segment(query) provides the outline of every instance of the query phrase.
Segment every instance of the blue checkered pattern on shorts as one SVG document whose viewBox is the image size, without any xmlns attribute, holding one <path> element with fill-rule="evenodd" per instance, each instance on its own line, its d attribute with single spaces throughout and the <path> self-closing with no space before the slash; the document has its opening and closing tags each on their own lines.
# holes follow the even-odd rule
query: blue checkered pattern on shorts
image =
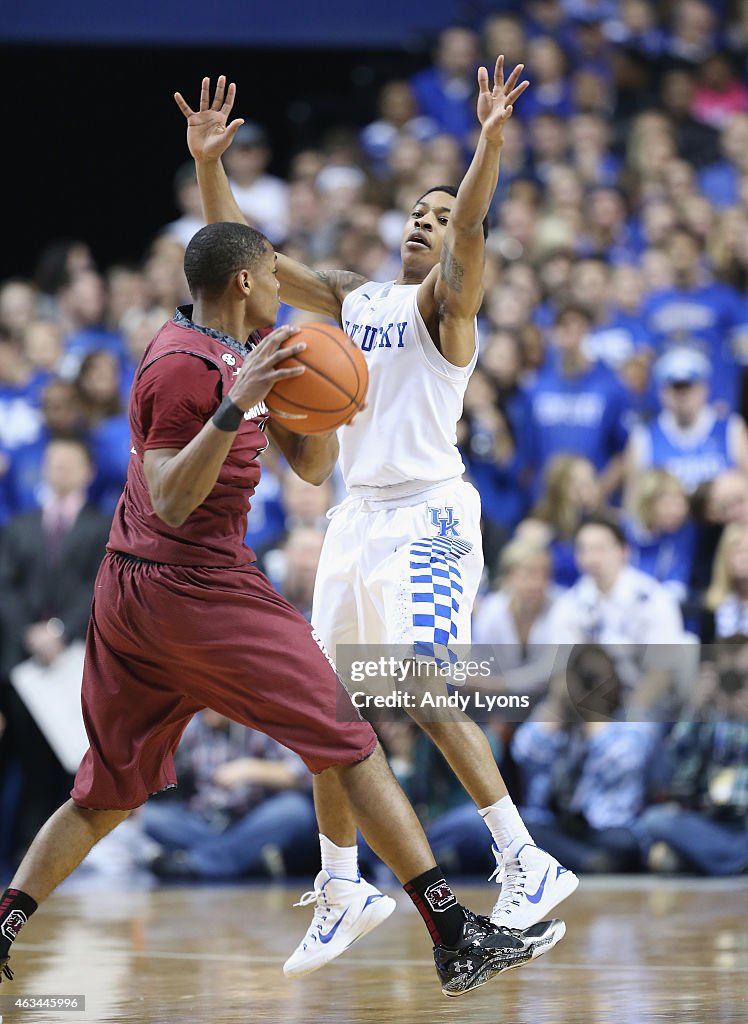
<svg viewBox="0 0 748 1024">
<path fill-rule="evenodd" d="M 462 579 L 458 563 L 460 558 L 472 549 L 472 544 L 460 539 L 437 537 L 431 537 L 412 542 L 410 546 L 412 617 L 415 653 L 424 657 L 434 658 L 439 665 L 455 663 L 459 658 L 449 647 L 457 637 L 457 617 L 463 592 Z"/>
</svg>

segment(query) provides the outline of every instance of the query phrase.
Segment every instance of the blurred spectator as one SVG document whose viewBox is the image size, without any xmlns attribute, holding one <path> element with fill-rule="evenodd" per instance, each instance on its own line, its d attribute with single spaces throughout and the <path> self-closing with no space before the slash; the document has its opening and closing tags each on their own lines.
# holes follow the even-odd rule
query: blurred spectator
<svg viewBox="0 0 748 1024">
<path fill-rule="evenodd" d="M 748 635 L 728 635 L 718 644 L 702 668 L 697 702 L 688 718 L 675 724 L 667 742 L 670 775 L 667 793 L 670 802 L 649 807 L 639 823 L 650 870 L 658 872 L 688 871 L 711 876 L 741 875 L 748 869 Z"/>
<path fill-rule="evenodd" d="M 37 294 L 32 284 L 20 279 L 8 279 L 0 287 L 0 327 L 9 333 L 13 339 L 20 342 L 27 326 L 37 315 Z"/>
<path fill-rule="evenodd" d="M 682 69 L 675 69 L 666 73 L 662 80 L 660 90 L 661 104 L 672 125 L 679 154 L 690 164 L 700 168 L 716 159 L 718 152 L 718 135 L 714 128 L 695 118 L 692 113 L 696 92 L 696 82 L 693 72 Z"/>
<path fill-rule="evenodd" d="M 105 350 L 98 350 L 89 353 L 83 360 L 75 383 L 87 426 L 88 440 L 96 469 L 96 475 L 91 487 L 91 498 L 104 511 L 113 512 L 124 487 L 130 456 L 130 425 L 121 396 L 121 364 L 114 354 Z"/>
<path fill-rule="evenodd" d="M 748 633 L 748 524 L 732 523 L 725 528 L 718 545 L 713 566 L 711 582 L 704 599 L 705 608 L 714 615 L 714 635 L 719 638 L 728 637 L 738 633 Z M 711 640 L 708 631 L 704 639 Z"/>
<path fill-rule="evenodd" d="M 736 408 L 739 399 L 740 375 L 732 347 L 734 333 L 745 322 L 745 312 L 736 293 L 728 286 L 708 280 L 703 270 L 699 239 L 689 230 L 679 226 L 670 236 L 667 249 L 674 274 L 674 288 L 653 292 L 645 304 L 643 315 L 645 325 L 659 348 L 686 345 L 702 348 L 712 368 L 711 396 L 713 401 L 722 401 L 730 409 Z"/>
<path fill-rule="evenodd" d="M 521 118 L 530 119 L 541 113 L 549 113 L 565 118 L 573 113 L 571 86 L 567 76 L 567 59 L 559 42 L 550 36 L 538 36 L 529 43 L 526 56 L 523 60 L 527 66 L 527 73 L 534 85 L 525 98 L 528 102 L 524 103 L 519 111 Z"/>
<path fill-rule="evenodd" d="M 42 393 L 41 402 L 42 423 L 39 435 L 36 440 L 13 450 L 9 463 L 7 482 L 9 509 L 11 515 L 41 507 L 43 490 L 42 467 L 47 446 L 50 441 L 56 439 L 85 439 L 84 417 L 74 383 L 55 378 L 49 382 Z"/>
<path fill-rule="evenodd" d="M 151 246 L 143 268 L 146 291 L 149 306 L 155 306 L 169 311 L 168 316 L 172 316 L 177 306 L 184 302 L 191 301 L 188 290 L 183 268 L 184 248 L 176 239 L 162 235 L 155 240 Z"/>
<path fill-rule="evenodd" d="M 672 6 L 672 16 L 671 31 L 666 43 L 666 52 L 677 60 L 698 65 L 714 53 L 717 43 L 715 14 L 712 8 L 702 0 L 681 0 Z"/>
<path fill-rule="evenodd" d="M 288 535 L 283 546 L 284 560 L 284 570 L 281 591 L 283 595 L 306 619 L 311 621 L 312 603 L 316 573 L 324 539 L 324 531 L 318 528 L 308 527 L 295 527 Z"/>
<path fill-rule="evenodd" d="M 165 848 L 149 865 L 157 876 L 168 879 L 231 878 L 243 875 L 282 876 L 309 872 L 314 862 L 317 833 L 312 797 L 306 790 L 309 774 L 299 757 L 262 733 L 241 726 L 213 710 L 204 709 L 189 723 L 176 755 L 180 799 L 153 799 L 144 805 L 142 822 L 145 833 Z"/>
<path fill-rule="evenodd" d="M 572 454 L 559 454 L 551 459 L 546 467 L 543 493 L 528 519 L 520 527 L 521 535 L 544 547 L 549 546 L 553 564 L 553 579 L 558 586 L 569 587 L 575 583 L 579 576 L 574 551 L 574 538 L 581 523 L 602 509 L 602 497 L 599 482 L 593 465 L 588 459 Z"/>
<path fill-rule="evenodd" d="M 82 442 L 73 438 L 50 440 L 45 450 L 42 472 L 44 491 L 40 510 L 20 515 L 9 522 L 2 539 L 0 563 L 0 617 L 3 638 L 2 653 L 5 673 L 25 657 L 34 656 L 46 664 L 51 663 L 70 641 L 84 638 L 88 621 L 93 584 L 108 536 L 110 520 L 87 502 L 87 493 L 94 474 L 90 454 Z"/>
<path fill-rule="evenodd" d="M 540 371 L 531 391 L 534 430 L 535 464 L 540 474 L 553 455 L 564 452 L 573 452 L 590 460 L 599 474 L 604 493 L 610 493 L 620 485 L 622 466 L 621 456 L 627 439 L 625 419 L 628 399 L 622 385 L 607 367 L 590 361 L 585 354 L 584 343 L 593 325 L 591 313 L 580 305 L 569 305 L 557 314 L 555 328 L 551 337 L 553 348 L 545 365 Z"/>
<path fill-rule="evenodd" d="M 265 172 L 272 158 L 266 131 L 256 122 L 247 121 L 238 129 L 232 145 L 225 155 L 224 160 L 235 198 L 242 212 L 248 219 L 250 223 L 267 236 L 274 245 L 280 243 L 288 234 L 288 198 L 287 185 L 280 179 Z"/>
<path fill-rule="evenodd" d="M 7 328 L 0 326 L 0 451 L 11 451 L 21 445 L 33 442 L 39 436 L 41 422 L 36 402 L 38 385 L 29 362 L 25 357 L 20 342 Z"/>
<path fill-rule="evenodd" d="M 81 272 L 96 269 L 90 248 L 85 241 L 71 239 L 61 239 L 47 244 L 42 250 L 36 265 L 33 281 L 41 294 L 42 315 L 56 316 L 56 297 L 61 288 Z"/>
<path fill-rule="evenodd" d="M 496 55 L 504 53 L 506 64 L 510 69 L 521 63 L 526 63 L 527 55 L 526 35 L 521 18 L 517 15 L 508 11 L 497 10 L 486 17 L 482 25 L 482 46 L 483 60 L 489 65 L 496 60 Z"/>
<path fill-rule="evenodd" d="M 123 343 L 121 335 L 105 327 L 107 295 L 104 282 L 98 272 L 89 269 L 80 271 L 76 276 L 66 281 L 57 292 L 57 302 L 64 339 L 65 350 L 60 369 L 61 375 L 72 380 L 77 374 L 84 357 L 91 351 L 102 349 L 112 352 L 120 359 L 123 354 Z"/>
<path fill-rule="evenodd" d="M 63 353 L 63 343 L 60 329 L 54 321 L 38 319 L 29 321 L 24 329 L 22 345 L 24 353 L 35 374 L 43 379 L 47 379 L 56 373 L 60 364 Z"/>
<path fill-rule="evenodd" d="M 651 59 L 659 57 L 664 47 L 665 35 L 658 23 L 656 7 L 648 0 L 621 0 L 613 17 L 606 22 L 606 33 L 612 42 L 639 52 Z"/>
<path fill-rule="evenodd" d="M 582 575 L 576 584 L 555 602 L 551 612 L 548 630 L 553 642 L 560 644 L 598 643 L 615 646 L 616 672 L 626 690 L 628 705 L 634 698 L 638 706 L 648 707 L 659 706 L 672 688 L 676 652 L 684 642 L 683 620 L 677 603 L 667 588 L 643 572 L 630 566 L 625 535 L 619 525 L 611 518 L 599 516 L 582 524 L 577 530 L 575 549 L 578 565 Z"/>
<path fill-rule="evenodd" d="M 684 488 L 678 477 L 662 469 L 653 469 L 642 473 L 636 478 L 631 491 L 631 515 L 623 520 L 623 524 L 630 553 L 630 564 L 667 586 L 679 604 L 683 604 L 688 596 L 695 553 L 695 526 L 689 519 L 689 507 Z"/>
<path fill-rule="evenodd" d="M 462 421 L 459 426 L 458 439 L 469 475 L 481 495 L 484 526 L 484 555 L 489 572 L 493 572 L 499 551 L 527 510 L 529 495 L 529 464 L 526 448 L 528 420 L 524 420 L 524 434 L 519 423 L 513 422 L 509 410 L 501 401 L 487 375 L 478 368 L 473 374 L 467 388 Z M 528 411 L 518 402 L 519 418 Z"/>
<path fill-rule="evenodd" d="M 470 27 L 448 27 L 440 33 L 433 57 L 433 65 L 413 76 L 411 83 L 421 114 L 436 123 L 441 131 L 454 135 L 464 146 L 475 129 L 474 101 L 477 94 L 476 73 L 479 60 L 479 37 Z"/>
<path fill-rule="evenodd" d="M 701 65 L 691 105 L 691 113 L 696 119 L 717 129 L 721 129 L 734 114 L 748 111 L 748 87 L 736 75 L 729 56 L 723 53 L 717 53 L 710 57 Z"/>
<path fill-rule="evenodd" d="M 500 566 L 500 589 L 486 596 L 480 603 L 473 619 L 472 643 L 490 645 L 494 650 L 494 675 L 499 677 L 495 688 L 488 680 L 481 680 L 480 689 L 509 691 L 532 695 L 546 690 L 554 657 L 548 664 L 546 645 L 551 644 L 548 628 L 550 610 L 558 592 L 551 579 L 551 561 L 547 551 L 527 540 L 515 539 L 503 549 Z"/>
<path fill-rule="evenodd" d="M 364 128 L 361 134 L 362 149 L 380 173 L 385 170 L 389 156 L 398 139 L 404 136 L 409 136 L 422 143 L 436 135 L 439 129 L 436 123 L 431 118 L 418 115 L 418 108 L 415 95 L 408 82 L 397 80 L 388 82 L 382 87 L 379 97 L 379 118 Z"/>
<path fill-rule="evenodd" d="M 177 170 L 174 180 L 175 201 L 181 215 L 178 219 L 166 225 L 163 229 L 163 233 L 174 238 L 185 248 L 195 233 L 205 225 L 194 163 L 191 159 Z"/>
<path fill-rule="evenodd" d="M 748 171 L 748 113 L 738 113 L 733 115 L 725 122 L 720 134 L 720 148 L 723 158 L 704 168 L 700 173 L 699 182 L 702 193 L 717 207 L 726 207 L 741 202 L 741 179 Z"/>
<path fill-rule="evenodd" d="M 655 723 L 627 721 L 620 678 L 610 657 L 599 647 L 585 647 L 575 650 L 565 675 L 557 677 L 546 701 L 534 711 L 532 720 L 520 725 L 512 740 L 511 753 L 520 770 L 525 792 L 521 813 L 537 844 L 578 872 L 602 872 L 636 870 L 640 867 L 640 851 L 634 827 L 645 806 L 652 762 L 659 736 L 659 727 Z"/>
<path fill-rule="evenodd" d="M 654 365 L 654 377 L 659 386 L 663 410 L 653 422 L 633 428 L 626 454 L 627 490 L 633 487 L 639 474 L 650 468 L 663 468 L 678 478 L 686 491 L 691 493 L 703 482 L 734 466 L 748 470 L 748 435 L 744 421 L 736 414 L 721 417 L 708 401 L 709 363 L 704 355 L 696 350 L 684 348 L 671 350 Z"/>
<path fill-rule="evenodd" d="M 45 490 L 42 509 L 17 516 L 8 523 L 0 543 L 0 634 L 2 638 L 2 676 L 6 676 L 15 665 L 31 656 L 42 665 L 51 665 L 71 642 L 83 640 L 87 629 L 94 582 L 104 552 L 110 525 L 109 519 L 87 503 L 87 490 L 94 473 L 86 446 L 74 439 L 55 439 L 46 446 L 42 474 Z M 12 745 L 23 776 L 17 839 L 24 850 L 47 817 L 58 807 L 71 783 L 23 703 L 11 692 Z"/>
</svg>

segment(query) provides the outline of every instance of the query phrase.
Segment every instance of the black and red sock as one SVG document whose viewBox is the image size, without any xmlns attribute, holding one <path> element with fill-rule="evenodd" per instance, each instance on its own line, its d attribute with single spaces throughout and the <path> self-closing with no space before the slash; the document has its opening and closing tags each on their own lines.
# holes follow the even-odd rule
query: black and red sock
<svg viewBox="0 0 748 1024">
<path fill-rule="evenodd" d="M 446 881 L 442 871 L 438 865 L 405 884 L 404 888 L 424 920 L 435 945 L 455 946 L 459 940 L 465 920 L 462 909 L 449 885 Z"/>
<path fill-rule="evenodd" d="M 11 946 L 21 929 L 26 923 L 28 919 L 36 910 L 38 906 L 37 902 L 25 893 L 17 889 L 7 888 L 0 899 L 0 958 L 7 957 Z"/>
</svg>

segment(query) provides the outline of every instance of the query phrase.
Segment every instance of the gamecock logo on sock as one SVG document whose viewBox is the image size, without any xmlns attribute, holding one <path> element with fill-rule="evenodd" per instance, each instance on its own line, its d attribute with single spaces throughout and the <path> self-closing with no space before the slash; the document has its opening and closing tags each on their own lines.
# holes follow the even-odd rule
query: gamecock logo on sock
<svg viewBox="0 0 748 1024">
<path fill-rule="evenodd" d="M 22 911 L 16 909 L 11 912 L 2 924 L 1 931 L 4 937 L 11 941 L 15 940 L 20 929 L 26 924 L 28 919 Z"/>
<path fill-rule="evenodd" d="M 432 910 L 440 913 L 456 903 L 456 899 L 447 881 L 443 879 L 431 885 L 425 892 L 424 896 Z"/>
</svg>

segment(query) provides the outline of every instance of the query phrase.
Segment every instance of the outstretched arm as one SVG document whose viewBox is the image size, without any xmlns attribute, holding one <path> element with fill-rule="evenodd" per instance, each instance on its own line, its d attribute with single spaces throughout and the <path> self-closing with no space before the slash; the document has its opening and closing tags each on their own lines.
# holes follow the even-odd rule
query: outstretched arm
<svg viewBox="0 0 748 1024">
<path fill-rule="evenodd" d="M 197 178 L 206 222 L 211 223 L 223 221 L 246 223 L 246 219 L 237 204 L 220 158 L 230 146 L 238 129 L 244 122 L 239 118 L 227 122 L 235 101 L 236 89 L 234 82 L 227 86 L 225 76 L 219 76 L 212 104 L 210 100 L 210 78 L 202 79 L 199 110 L 194 111 L 179 92 L 175 93 L 175 101 L 187 120 L 187 143 L 196 165 Z M 365 280 L 362 276 L 343 271 L 315 272 L 304 265 L 279 254 L 277 268 L 282 300 L 293 306 L 340 320 L 342 303 L 346 294 Z"/>
<path fill-rule="evenodd" d="M 478 71 L 479 95 L 477 109 L 481 132 L 474 156 L 459 189 L 449 217 L 439 267 L 434 269 L 419 288 L 418 298 L 419 308 L 432 333 L 438 328 L 440 349 L 446 358 L 457 365 L 467 365 L 472 357 L 475 345 L 473 323 L 483 298 L 482 281 L 485 249 L 482 226 L 497 186 L 505 123 L 513 114 L 513 105 L 529 85 L 528 81 L 517 83 L 524 66 L 519 64 L 504 83 L 504 56 L 499 56 L 495 67 L 493 88 L 489 88 L 489 74 L 483 66 Z"/>
</svg>

